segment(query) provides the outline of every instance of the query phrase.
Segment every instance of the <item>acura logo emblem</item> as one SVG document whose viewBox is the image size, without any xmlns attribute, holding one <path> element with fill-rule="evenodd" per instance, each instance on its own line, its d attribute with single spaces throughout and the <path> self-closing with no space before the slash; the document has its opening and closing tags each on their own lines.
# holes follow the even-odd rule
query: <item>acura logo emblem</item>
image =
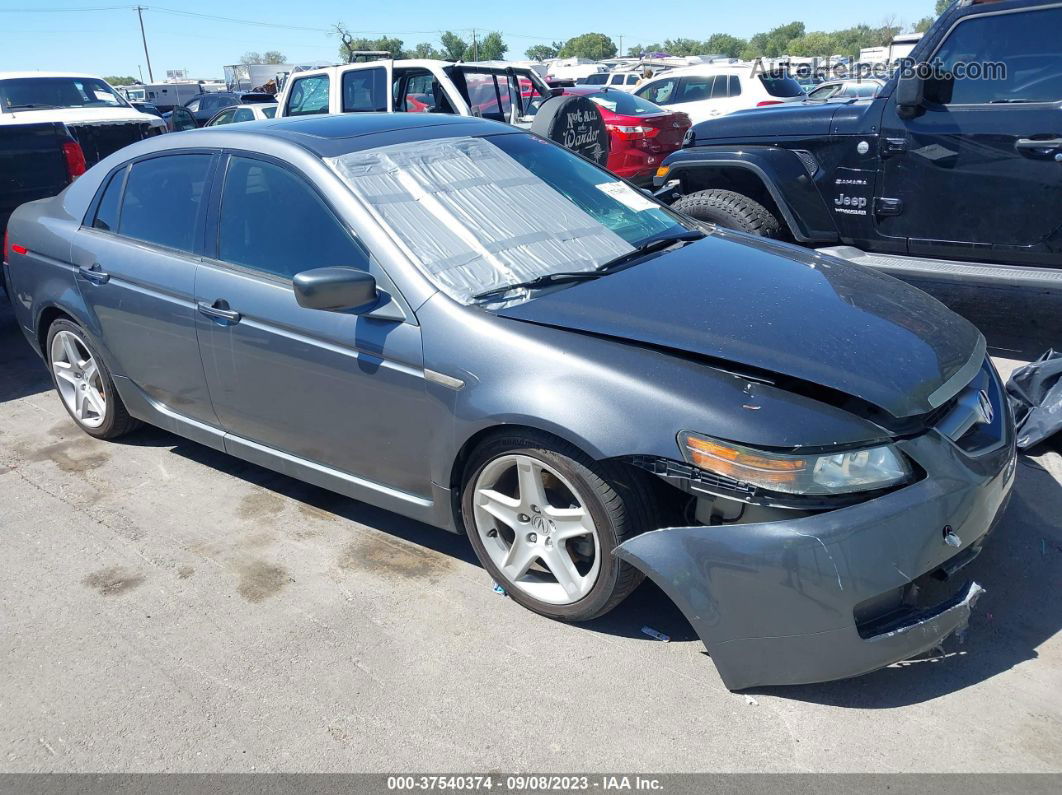
<svg viewBox="0 0 1062 795">
<path fill-rule="evenodd" d="M 979 421 L 984 424 L 991 424 L 994 418 L 994 409 L 989 396 L 986 390 L 980 390 L 978 394 L 978 403 Z"/>
</svg>

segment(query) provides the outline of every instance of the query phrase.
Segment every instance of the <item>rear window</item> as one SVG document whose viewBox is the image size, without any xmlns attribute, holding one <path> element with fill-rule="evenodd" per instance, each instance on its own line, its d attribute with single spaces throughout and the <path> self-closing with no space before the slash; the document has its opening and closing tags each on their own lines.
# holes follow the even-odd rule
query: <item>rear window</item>
<svg viewBox="0 0 1062 795">
<path fill-rule="evenodd" d="M 584 84 L 591 85 L 605 85 L 609 77 L 607 73 L 597 73 L 589 76 L 582 81 Z"/>
<path fill-rule="evenodd" d="M 265 103 L 272 103 L 276 101 L 276 96 L 266 93 L 244 94 L 241 97 L 241 101 L 246 104 Z"/>
<path fill-rule="evenodd" d="M 612 112 L 623 115 L 650 115 L 668 112 L 659 106 L 641 97 L 621 91 L 602 91 L 583 95 L 590 100 Z"/>
<path fill-rule="evenodd" d="M 759 75 L 759 79 L 769 95 L 782 98 L 797 97 L 803 95 L 804 91 L 798 82 L 788 75 L 771 74 L 769 75 Z"/>
</svg>

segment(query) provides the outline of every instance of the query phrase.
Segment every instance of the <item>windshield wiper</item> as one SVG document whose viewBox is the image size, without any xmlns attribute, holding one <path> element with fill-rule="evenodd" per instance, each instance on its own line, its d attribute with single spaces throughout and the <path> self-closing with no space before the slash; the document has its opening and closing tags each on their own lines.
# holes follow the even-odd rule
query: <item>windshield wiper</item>
<svg viewBox="0 0 1062 795">
<path fill-rule="evenodd" d="M 54 109 L 58 107 L 54 105 L 41 103 L 24 103 L 22 104 L 13 104 L 7 106 L 9 110 L 28 109 Z"/>
<path fill-rule="evenodd" d="M 530 280 L 504 285 L 481 292 L 472 296 L 473 300 L 478 300 L 503 294 L 518 289 L 534 289 L 558 283 L 588 280 L 599 278 L 603 274 L 598 271 L 578 271 L 576 272 L 561 272 L 546 274 Z"/>
<path fill-rule="evenodd" d="M 631 251 L 621 255 L 598 266 L 594 273 L 601 276 L 638 258 L 670 247 L 681 242 L 690 242 L 702 239 L 706 236 L 704 232 L 697 230 L 689 230 L 682 233 L 662 237 L 652 238 L 639 244 Z"/>
</svg>

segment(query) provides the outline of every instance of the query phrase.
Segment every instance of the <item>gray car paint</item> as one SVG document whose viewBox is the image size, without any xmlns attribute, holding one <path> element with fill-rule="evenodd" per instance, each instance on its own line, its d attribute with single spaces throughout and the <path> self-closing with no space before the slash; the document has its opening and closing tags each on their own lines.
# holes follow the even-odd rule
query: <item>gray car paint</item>
<svg viewBox="0 0 1062 795">
<path fill-rule="evenodd" d="M 465 455 L 483 433 L 514 423 L 556 434 L 599 460 L 637 455 L 680 460 L 675 434 L 686 429 L 762 447 L 836 447 L 878 442 L 893 435 L 879 418 L 743 373 L 743 365 L 773 366 L 774 360 L 726 363 L 727 345 L 718 343 L 709 356 L 672 324 L 650 339 L 633 312 L 630 340 L 613 313 L 606 328 L 582 328 L 575 312 L 554 312 L 564 295 L 576 301 L 583 284 L 542 298 L 549 318 L 511 311 L 508 317 L 457 303 L 437 291 L 320 158 L 360 148 L 445 135 L 520 134 L 505 125 L 456 117 L 420 120 L 399 114 L 296 119 L 175 134 L 135 144 L 98 164 L 57 198 L 24 205 L 11 219 L 12 240 L 31 249 L 10 263 L 16 316 L 38 353 L 43 321 L 59 310 L 81 322 L 111 370 L 121 397 L 132 415 L 261 465 L 458 533 L 454 502 Z M 633 539 L 615 552 L 650 573 L 686 612 L 713 653 L 726 646 L 718 661 L 729 686 L 747 686 L 731 669 L 754 666 L 768 636 L 787 626 L 788 634 L 846 632 L 851 595 L 919 577 L 955 548 L 937 549 L 942 520 L 962 529 L 966 546 L 987 530 L 1012 477 L 997 455 L 974 461 L 946 454 L 947 445 L 925 429 L 903 448 L 929 473 L 921 482 L 854 506 L 790 522 L 656 531 Z M 389 299 L 360 316 L 298 307 L 289 285 L 199 255 L 183 256 L 80 227 L 100 183 L 120 163 L 161 151 L 249 151 L 274 158 L 303 174 L 372 254 L 370 269 Z M 885 665 L 909 647 L 891 640 L 883 654 L 857 652 L 850 635 L 814 650 L 793 647 L 793 673 L 781 662 L 753 675 L 752 681 L 813 681 Z M 895 314 L 907 299 L 920 306 L 927 329 L 957 337 L 949 362 L 976 359 L 983 341 L 937 305 L 921 303 L 905 285 L 882 279 L 880 289 L 896 298 Z M 823 352 L 807 339 L 784 332 L 760 343 L 786 349 L 790 375 L 822 374 Z M 717 233 L 688 249 L 706 260 L 772 253 L 729 233 Z M 960 389 L 951 363 L 915 390 L 921 402 L 936 388 L 942 401 Z M 203 315 L 195 307 L 222 299 L 245 317 L 234 328 Z M 697 605 L 711 600 L 734 626 L 748 620 L 750 629 L 719 634 Z M 917 637 L 938 640 L 958 625 L 948 617 L 924 624 Z M 773 252 L 785 266 L 820 280 L 800 255 Z M 798 599 L 774 581 L 797 572 L 806 595 Z M 75 274 L 96 264 L 112 277 L 101 285 Z M 160 352 L 179 366 L 180 379 L 160 372 Z M 823 311 L 797 290 L 793 311 Z M 900 512 L 904 517 L 904 549 L 889 533 Z M 862 543 L 849 543 L 848 517 L 858 518 Z M 716 594 L 717 571 L 740 573 Z M 776 614 L 782 624 L 764 631 L 762 614 Z M 752 289 L 742 299 L 755 314 L 757 295 Z M 628 312 L 645 308 L 635 294 L 628 299 Z M 891 406 L 900 416 L 913 410 L 899 401 Z M 797 544 L 775 546 L 779 539 L 796 537 Z M 830 262 L 841 276 L 850 265 Z"/>
</svg>

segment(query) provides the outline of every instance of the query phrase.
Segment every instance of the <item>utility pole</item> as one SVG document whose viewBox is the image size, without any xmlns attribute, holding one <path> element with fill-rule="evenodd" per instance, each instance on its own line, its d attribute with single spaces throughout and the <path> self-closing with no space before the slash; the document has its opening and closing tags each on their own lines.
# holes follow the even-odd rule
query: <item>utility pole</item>
<svg viewBox="0 0 1062 795">
<path fill-rule="evenodd" d="M 473 61 L 478 61 L 478 48 L 476 34 L 476 30 L 474 29 L 472 30 L 473 36 Z"/>
<path fill-rule="evenodd" d="M 622 33 L 619 37 L 619 51 L 618 53 L 619 57 L 623 57 L 624 53 L 623 48 L 623 36 Z"/>
<path fill-rule="evenodd" d="M 151 83 L 154 83 L 153 74 L 148 49 L 142 16 L 143 7 L 139 5 L 135 7 L 138 13 L 139 22 L 142 35 L 142 39 L 149 75 L 149 79 Z"/>
</svg>

